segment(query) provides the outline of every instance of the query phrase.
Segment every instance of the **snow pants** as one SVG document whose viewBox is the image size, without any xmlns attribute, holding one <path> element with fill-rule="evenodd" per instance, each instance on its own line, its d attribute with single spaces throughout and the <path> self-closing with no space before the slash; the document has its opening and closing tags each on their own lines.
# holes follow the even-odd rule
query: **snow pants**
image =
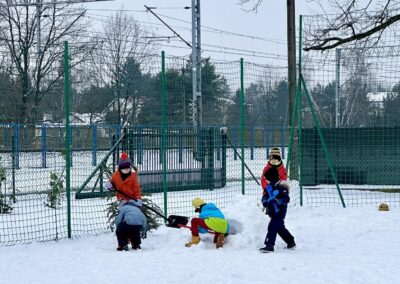
<svg viewBox="0 0 400 284">
<path fill-rule="evenodd" d="M 210 229 L 206 224 L 204 220 L 205 219 L 197 218 L 192 218 L 191 221 L 191 228 L 192 236 L 199 236 L 199 227 L 203 228 L 207 230 L 211 230 Z M 219 233 L 215 233 L 214 239 L 214 243 L 216 243 L 219 235 L 221 234 Z"/>
<path fill-rule="evenodd" d="M 287 207 L 285 205 L 284 207 L 280 209 L 278 213 L 272 214 L 270 214 L 271 219 L 268 226 L 268 232 L 265 239 L 265 245 L 269 247 L 274 247 L 277 235 L 278 235 L 288 244 L 294 241 L 294 238 L 285 226 L 284 221 L 286 214 Z"/>
<path fill-rule="evenodd" d="M 140 232 L 143 226 L 139 225 L 129 225 L 124 222 L 122 222 L 117 228 L 116 233 L 118 241 L 118 246 L 121 247 L 128 245 L 129 240 L 130 240 L 133 246 L 137 246 L 141 244 L 141 241 Z"/>
</svg>

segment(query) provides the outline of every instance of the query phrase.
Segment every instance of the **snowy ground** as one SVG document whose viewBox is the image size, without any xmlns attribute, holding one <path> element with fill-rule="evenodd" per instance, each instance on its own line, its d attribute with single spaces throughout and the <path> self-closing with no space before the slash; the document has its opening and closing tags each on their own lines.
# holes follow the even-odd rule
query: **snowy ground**
<svg viewBox="0 0 400 284">
<path fill-rule="evenodd" d="M 242 232 L 233 236 L 229 236 L 223 249 L 216 250 L 212 242 L 212 235 L 202 235 L 202 242 L 197 247 L 185 248 L 184 243 L 189 239 L 190 233 L 188 229 L 175 229 L 163 227 L 149 234 L 143 242 L 141 251 L 116 252 L 116 237 L 112 233 L 72 240 L 64 239 L 58 242 L 48 242 L 8 247 L 0 247 L 0 283 L 77 283 L 272 283 L 386 283 L 399 283 L 400 275 L 400 228 L 397 223 L 400 218 L 400 209 L 397 207 L 388 212 L 380 212 L 374 207 L 343 208 L 339 207 L 299 207 L 289 208 L 286 224 L 295 237 L 298 247 L 295 251 L 283 250 L 284 243 L 278 238 L 274 254 L 260 254 L 257 249 L 262 246 L 267 228 L 268 218 L 254 202 L 254 197 L 245 196 L 235 200 L 232 206 L 224 210 L 225 215 L 242 223 Z"/>
</svg>

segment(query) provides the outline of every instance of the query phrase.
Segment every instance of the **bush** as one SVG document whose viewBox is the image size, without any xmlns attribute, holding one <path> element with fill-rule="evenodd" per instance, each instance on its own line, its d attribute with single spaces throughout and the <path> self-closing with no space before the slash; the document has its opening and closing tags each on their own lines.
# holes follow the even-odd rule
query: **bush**
<svg viewBox="0 0 400 284">
<path fill-rule="evenodd" d="M 13 209 L 12 205 L 7 202 L 6 198 L 5 189 L 6 175 L 6 171 L 1 162 L 1 157 L 0 160 L 0 214 L 3 214 L 10 213 Z M 4 195 L 2 189 L 4 186 Z"/>
<path fill-rule="evenodd" d="M 64 184 L 63 186 L 64 181 L 63 176 L 57 176 L 59 175 L 55 172 L 51 172 L 50 175 L 50 189 L 47 193 L 47 202 L 44 204 L 47 206 L 56 209 L 58 205 L 59 207 L 61 204 L 61 197 L 64 190 Z"/>
</svg>

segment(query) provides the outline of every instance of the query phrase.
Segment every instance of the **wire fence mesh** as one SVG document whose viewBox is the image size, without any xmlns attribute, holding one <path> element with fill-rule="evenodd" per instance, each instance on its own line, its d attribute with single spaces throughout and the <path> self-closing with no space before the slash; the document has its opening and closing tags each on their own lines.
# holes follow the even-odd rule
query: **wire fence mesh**
<svg viewBox="0 0 400 284">
<path fill-rule="evenodd" d="M 109 232 L 107 193 L 102 185 L 116 168 L 121 151 L 126 151 L 139 172 L 142 189 L 166 214 L 194 215 L 190 200 L 198 196 L 223 208 L 243 193 L 254 197 L 254 205 L 259 202 L 261 188 L 258 182 L 272 147 L 279 147 L 285 164 L 290 156 L 291 205 L 342 205 L 340 194 L 346 205 L 374 205 L 384 202 L 397 207 L 400 200 L 398 159 L 400 154 L 398 111 L 399 107 L 398 44 L 391 33 L 388 45 L 370 47 L 361 53 L 359 46 L 343 46 L 340 51 L 308 52 L 303 54 L 301 90 L 295 127 L 289 129 L 287 67 L 236 61 L 225 62 L 203 59 L 201 66 L 201 95 L 193 92 L 192 61 L 187 57 L 168 57 L 130 48 L 136 44 L 130 39 L 117 39 L 105 36 L 82 50 L 78 42 L 71 43 L 69 52 L 62 55 L 63 45 L 58 45 L 53 55 L 50 46 L 46 56 L 57 55 L 39 80 L 34 68 L 24 72 L 3 52 L 0 67 L 0 109 L 0 246 Z M 319 28 L 318 18 L 304 17 L 305 35 Z M 66 86 L 69 86 L 69 112 L 66 116 Z M 67 189 L 67 171 L 70 171 L 70 195 Z M 67 145 L 71 147 L 69 163 L 65 150 Z M 70 120 L 68 136 L 66 125 L 67 116 Z M 30 57 L 35 67 L 38 59 Z M 290 146 L 291 138 L 298 141 Z M 69 80 L 64 76 L 69 69 Z M 314 107 L 317 120 L 313 119 Z"/>
<path fill-rule="evenodd" d="M 312 49 L 320 45 L 326 37 L 331 40 L 348 36 L 334 30 L 327 32 L 328 23 L 337 24 L 338 15 L 303 16 L 302 44 L 307 51 L 302 52 L 301 71 L 302 82 L 300 87 L 302 96 L 300 101 L 298 122 L 300 142 L 294 150 L 299 157 L 302 190 L 305 204 L 315 205 L 322 204 L 331 204 L 342 205 L 340 193 L 346 205 L 377 205 L 383 201 L 392 206 L 398 206 L 400 202 L 400 192 L 399 165 L 395 161 L 399 159 L 400 149 L 398 145 L 400 99 L 399 90 L 400 78 L 398 74 L 399 66 L 399 56 L 398 23 L 392 25 L 381 33 L 377 33 L 366 38 L 321 51 Z M 372 19 L 360 14 L 360 24 L 355 32 L 363 31 Z M 313 119 L 313 110 L 317 119 Z M 318 135 L 320 129 L 322 138 Z"/>
</svg>

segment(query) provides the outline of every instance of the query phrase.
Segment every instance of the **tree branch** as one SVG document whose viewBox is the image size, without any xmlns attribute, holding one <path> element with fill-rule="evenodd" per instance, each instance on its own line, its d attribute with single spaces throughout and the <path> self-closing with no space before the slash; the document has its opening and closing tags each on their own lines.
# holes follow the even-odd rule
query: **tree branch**
<svg viewBox="0 0 400 284">
<path fill-rule="evenodd" d="M 355 33 L 351 36 L 343 38 L 341 37 L 330 37 L 325 39 L 319 44 L 314 45 L 303 49 L 304 51 L 317 50 L 321 51 L 331 49 L 349 42 L 355 41 L 367 38 L 372 35 L 379 32 L 383 32 L 386 28 L 398 21 L 400 21 L 400 14 L 388 18 L 385 22 L 384 22 L 364 32 L 359 33 Z"/>
</svg>

